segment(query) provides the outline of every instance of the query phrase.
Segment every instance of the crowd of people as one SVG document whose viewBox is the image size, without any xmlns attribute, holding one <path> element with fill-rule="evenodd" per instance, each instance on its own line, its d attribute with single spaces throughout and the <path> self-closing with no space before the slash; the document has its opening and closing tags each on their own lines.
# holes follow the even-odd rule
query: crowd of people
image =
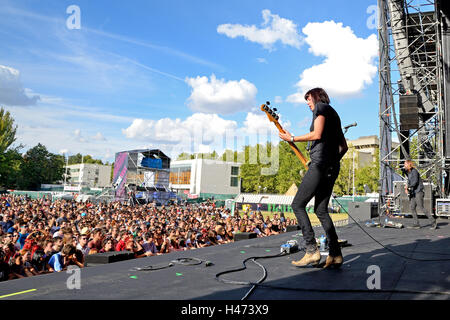
<svg viewBox="0 0 450 320">
<path fill-rule="evenodd" d="M 236 211 L 232 214 L 229 209 L 218 207 L 210 201 L 200 204 L 157 206 L 153 203 L 142 205 L 132 205 L 118 201 L 97 204 L 63 200 L 52 201 L 47 198 L 33 200 L 23 196 L 6 195 L 0 198 L 0 281 L 27 277 L 47 273 L 64 271 L 69 265 L 75 265 L 81 268 L 85 266 L 86 256 L 90 254 L 126 250 L 134 253 L 135 258 L 145 257 L 227 243 L 234 241 L 234 234 L 238 232 L 255 232 L 259 238 L 285 232 L 288 225 L 297 225 L 296 220 L 287 218 L 281 213 L 265 218 L 260 211 L 251 211 L 240 214 Z"/>
</svg>

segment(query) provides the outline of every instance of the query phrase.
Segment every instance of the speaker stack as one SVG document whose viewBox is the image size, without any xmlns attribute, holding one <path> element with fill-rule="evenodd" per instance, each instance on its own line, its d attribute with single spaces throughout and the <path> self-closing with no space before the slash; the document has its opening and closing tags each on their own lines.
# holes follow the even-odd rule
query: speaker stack
<svg viewBox="0 0 450 320">
<path fill-rule="evenodd" d="M 419 115 L 418 100 L 418 96 L 414 94 L 408 95 L 400 95 L 399 105 L 400 107 L 400 129 L 401 131 L 417 129 L 419 128 Z"/>
</svg>

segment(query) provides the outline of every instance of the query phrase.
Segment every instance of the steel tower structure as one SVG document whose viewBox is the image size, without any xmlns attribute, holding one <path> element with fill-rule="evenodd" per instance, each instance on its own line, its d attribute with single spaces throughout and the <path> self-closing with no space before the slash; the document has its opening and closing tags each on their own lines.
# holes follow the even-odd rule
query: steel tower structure
<svg viewBox="0 0 450 320">
<path fill-rule="evenodd" d="M 379 96 L 380 152 L 379 163 L 380 167 L 379 212 L 381 218 L 398 194 L 394 195 L 393 178 L 396 173 L 400 174 L 403 160 L 410 159 L 417 164 L 422 176 L 435 185 L 434 194 L 438 197 L 448 197 L 447 183 L 450 165 L 445 149 L 445 121 L 446 116 L 443 89 L 442 31 L 439 0 L 378 0 L 379 77 Z M 396 148 L 392 148 L 392 138 L 393 134 L 400 144 Z"/>
</svg>

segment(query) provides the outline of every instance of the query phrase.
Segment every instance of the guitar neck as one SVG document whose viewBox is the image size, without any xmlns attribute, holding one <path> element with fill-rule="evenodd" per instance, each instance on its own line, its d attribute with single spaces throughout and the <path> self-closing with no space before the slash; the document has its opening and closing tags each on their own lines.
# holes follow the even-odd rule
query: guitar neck
<svg viewBox="0 0 450 320">
<path fill-rule="evenodd" d="M 302 163 L 306 170 L 307 168 L 308 170 L 308 164 L 307 166 L 308 161 L 306 158 L 294 143 L 289 141 L 288 143 L 296 155 Z M 282 127 L 278 122 L 275 122 L 276 127 L 277 127 L 280 132 L 285 133 L 285 131 Z"/>
</svg>

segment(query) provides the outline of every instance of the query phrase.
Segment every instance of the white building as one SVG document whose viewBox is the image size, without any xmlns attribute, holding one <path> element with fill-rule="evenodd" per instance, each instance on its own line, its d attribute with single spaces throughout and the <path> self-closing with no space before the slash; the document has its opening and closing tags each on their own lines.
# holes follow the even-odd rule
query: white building
<svg viewBox="0 0 450 320">
<path fill-rule="evenodd" d="M 355 155 L 353 155 L 353 150 L 350 149 L 344 157 L 345 158 L 352 158 L 355 156 L 355 168 L 363 167 L 368 165 L 372 165 L 376 160 L 376 154 L 379 148 L 379 138 L 375 134 L 370 136 L 362 136 L 357 139 L 353 140 L 347 140 L 348 147 L 354 147 Z M 392 141 L 392 151 L 399 146 L 399 143 Z M 398 152 L 394 152 L 391 157 L 395 158 L 398 156 Z"/>
<path fill-rule="evenodd" d="M 240 193 L 240 187 L 241 185 L 239 176 L 241 163 L 231 162 L 226 162 L 217 160 L 203 159 L 194 159 L 190 160 L 186 160 L 172 161 L 170 167 L 170 182 L 169 187 L 179 194 L 184 194 L 195 195 L 200 197 L 207 198 L 214 196 L 216 199 L 221 198 L 233 198 Z"/>
<path fill-rule="evenodd" d="M 79 186 L 83 187 L 96 188 L 103 188 L 111 185 L 111 165 L 88 164 L 84 163 L 85 164 L 76 164 L 67 166 L 67 173 L 70 178 L 67 182 L 67 184 Z"/>
</svg>

